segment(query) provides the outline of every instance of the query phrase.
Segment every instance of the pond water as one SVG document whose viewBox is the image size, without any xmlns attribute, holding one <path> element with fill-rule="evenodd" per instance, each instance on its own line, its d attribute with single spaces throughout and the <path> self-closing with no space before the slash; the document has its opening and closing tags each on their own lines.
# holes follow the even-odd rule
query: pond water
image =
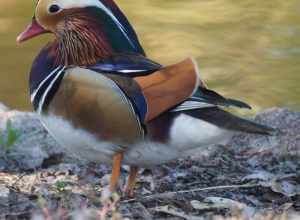
<svg viewBox="0 0 300 220">
<path fill-rule="evenodd" d="M 252 0 L 161 0 L 117 0 L 119 4 L 134 25 L 137 31 L 149 57 L 165 65 L 174 63 L 190 56 L 195 57 L 199 63 L 202 76 L 207 82 L 209 86 L 225 95 L 241 99 L 251 104 L 257 111 L 271 106 L 282 106 L 300 110 L 300 0 L 274 0 L 270 1 Z M 28 94 L 28 73 L 34 57 L 51 36 L 45 36 L 32 40 L 21 45 L 16 45 L 15 40 L 18 33 L 22 31 L 29 21 L 33 13 L 34 0 L 0 0 L 0 100 L 10 106 L 19 109 L 31 109 Z"/>
</svg>

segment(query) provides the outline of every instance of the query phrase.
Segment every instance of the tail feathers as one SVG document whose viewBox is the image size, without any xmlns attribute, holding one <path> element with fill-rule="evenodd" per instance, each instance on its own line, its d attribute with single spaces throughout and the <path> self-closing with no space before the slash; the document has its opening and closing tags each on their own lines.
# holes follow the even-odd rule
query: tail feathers
<svg viewBox="0 0 300 220">
<path fill-rule="evenodd" d="M 274 129 L 267 126 L 256 123 L 249 120 L 238 117 L 217 107 L 211 107 L 209 108 L 198 109 L 196 110 L 190 111 L 186 111 L 185 113 L 191 116 L 205 121 L 215 125 L 222 128 L 234 131 L 257 134 L 268 135 L 275 135 L 277 131 Z"/>
<path fill-rule="evenodd" d="M 241 101 L 233 99 L 229 99 L 224 97 L 216 92 L 212 90 L 206 89 L 208 88 L 199 87 L 198 91 L 197 91 L 191 99 L 195 101 L 202 101 L 211 104 L 223 106 L 228 107 L 232 106 L 234 107 L 251 109 L 251 106 Z"/>
</svg>

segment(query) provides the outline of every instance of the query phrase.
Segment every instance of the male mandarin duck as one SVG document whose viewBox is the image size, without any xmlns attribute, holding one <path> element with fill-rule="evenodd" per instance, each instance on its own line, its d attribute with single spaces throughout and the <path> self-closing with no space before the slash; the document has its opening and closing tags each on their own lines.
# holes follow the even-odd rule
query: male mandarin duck
<svg viewBox="0 0 300 220">
<path fill-rule="evenodd" d="M 36 5 L 35 14 L 30 25 L 17 39 L 19 43 L 43 33 L 51 33 L 55 34 L 55 39 L 44 47 L 33 63 L 30 78 L 30 88 L 31 100 L 36 111 L 44 116 L 41 120 L 49 132 L 65 149 L 81 158 L 97 162 L 112 163 L 112 174 L 110 182 L 110 191 L 114 190 L 118 181 L 121 164 L 126 164 L 130 166 L 130 172 L 125 193 L 132 195 L 139 167 L 150 167 L 176 159 L 188 151 L 210 145 L 219 143 L 227 139 L 236 131 L 268 135 L 272 133 L 273 129 L 235 116 L 219 108 L 233 106 L 233 107 L 250 108 L 250 106 L 240 101 L 226 98 L 213 91 L 208 89 L 200 77 L 195 63 L 191 58 L 177 64 L 165 67 L 147 58 L 144 51 L 132 26 L 113 0 L 39 0 Z"/>
</svg>

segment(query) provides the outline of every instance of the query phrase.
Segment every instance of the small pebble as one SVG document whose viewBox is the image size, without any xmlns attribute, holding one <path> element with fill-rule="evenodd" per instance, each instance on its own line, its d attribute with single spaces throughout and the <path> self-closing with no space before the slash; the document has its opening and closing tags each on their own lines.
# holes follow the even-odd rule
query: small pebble
<svg viewBox="0 0 300 220">
<path fill-rule="evenodd" d="M 10 191 L 7 187 L 3 186 L 0 185 L 0 199 L 3 198 L 1 199 L 5 198 L 8 198 L 10 193 Z"/>
<path fill-rule="evenodd" d="M 8 167 L 8 165 L 6 161 L 2 159 L 0 159 L 0 171 L 3 171 L 7 169 Z"/>
</svg>

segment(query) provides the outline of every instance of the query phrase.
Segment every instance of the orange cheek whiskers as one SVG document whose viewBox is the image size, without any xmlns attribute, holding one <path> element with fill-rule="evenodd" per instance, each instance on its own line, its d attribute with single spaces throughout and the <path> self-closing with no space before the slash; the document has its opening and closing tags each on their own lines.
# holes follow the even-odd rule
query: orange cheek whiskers
<svg viewBox="0 0 300 220">
<path fill-rule="evenodd" d="M 98 60 L 102 58 L 106 57 L 112 54 L 113 50 L 101 28 L 98 22 L 91 19 L 87 16 L 83 18 L 83 16 L 70 17 L 60 29 L 57 34 L 57 37 L 53 51 L 56 55 L 56 64 L 61 65 L 80 65 L 78 66 L 93 64 Z"/>
</svg>

